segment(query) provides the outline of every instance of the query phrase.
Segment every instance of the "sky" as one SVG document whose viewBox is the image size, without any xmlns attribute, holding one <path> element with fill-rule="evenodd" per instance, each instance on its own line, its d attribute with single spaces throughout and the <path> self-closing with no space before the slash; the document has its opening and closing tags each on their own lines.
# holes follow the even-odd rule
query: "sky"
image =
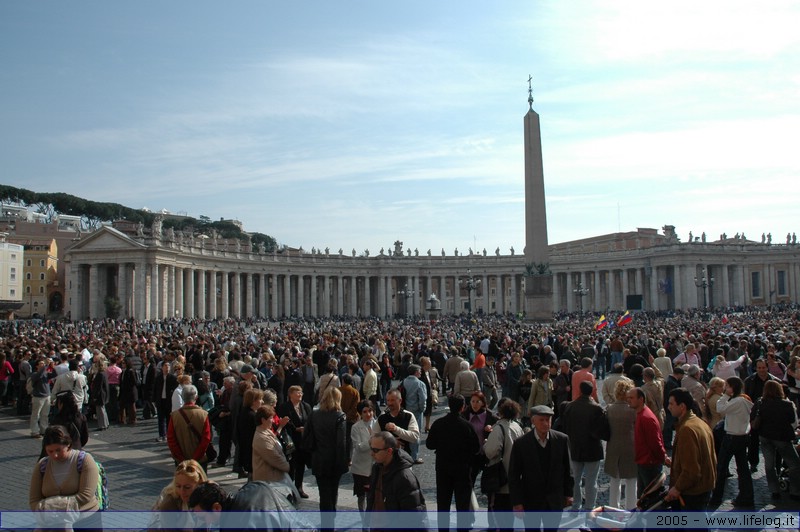
<svg viewBox="0 0 800 532">
<path fill-rule="evenodd" d="M 0 1 L 0 183 L 41 192 L 67 192 L 90 200 L 219 219 L 239 219 L 247 230 L 270 234 L 282 246 L 378 253 L 400 239 L 406 249 L 439 252 L 524 249 L 524 177 L 523 118 L 528 109 L 528 77 L 532 75 L 533 107 L 541 121 L 549 244 L 623 231 L 674 225 L 681 241 L 706 233 L 709 241 L 743 232 L 753 241 L 770 232 L 776 244 L 799 229 L 796 185 L 800 170 L 797 143 L 800 122 L 800 3 L 788 1 L 584 1 L 556 2 L 459 0 L 386 2 L 362 1 L 212 1 L 62 2 Z"/>
</svg>

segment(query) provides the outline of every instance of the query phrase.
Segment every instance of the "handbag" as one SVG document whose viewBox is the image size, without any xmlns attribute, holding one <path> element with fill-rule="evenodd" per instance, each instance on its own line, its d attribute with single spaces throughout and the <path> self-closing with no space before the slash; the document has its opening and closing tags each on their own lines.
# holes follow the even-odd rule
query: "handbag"
<svg viewBox="0 0 800 532">
<path fill-rule="evenodd" d="M 284 453 L 287 459 L 290 459 L 296 450 L 296 446 L 294 440 L 287 430 L 283 429 L 278 434 L 278 440 L 280 443 Z"/>
<path fill-rule="evenodd" d="M 500 452 L 501 460 L 495 463 L 484 467 L 481 478 L 481 491 L 485 494 L 491 494 L 499 492 L 501 488 L 508 483 L 508 479 L 505 467 L 502 458 L 504 454 L 505 440 L 505 429 L 498 422 L 497 426 L 501 429 L 503 445 Z"/>
</svg>

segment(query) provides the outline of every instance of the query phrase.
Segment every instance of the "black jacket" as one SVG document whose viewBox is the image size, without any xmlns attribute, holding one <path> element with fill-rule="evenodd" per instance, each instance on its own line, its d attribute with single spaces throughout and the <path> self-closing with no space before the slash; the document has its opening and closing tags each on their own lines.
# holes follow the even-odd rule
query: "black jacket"
<svg viewBox="0 0 800 532">
<path fill-rule="evenodd" d="M 398 448 L 391 463 L 386 466 L 375 463 L 372 468 L 369 486 L 374 487 L 378 485 L 378 479 L 382 472 L 382 492 L 385 511 L 393 512 L 398 511 L 409 511 L 426 512 L 426 507 L 420 483 L 412 470 L 413 462 L 409 454 Z M 373 511 L 375 490 L 370 488 L 367 501 L 367 512 Z"/>
<path fill-rule="evenodd" d="M 574 401 L 567 403 L 559 419 L 561 430 L 569 436 L 571 459 L 577 462 L 590 462 L 602 460 L 604 455 L 601 440 L 608 440 L 610 431 L 607 418 L 604 409 L 589 396 L 582 395 Z"/>
<path fill-rule="evenodd" d="M 549 454 L 548 463 L 541 463 L 538 452 L 535 446 L 539 446 L 534 431 L 529 432 L 515 441 L 512 447 L 508 473 L 509 491 L 512 505 L 523 504 L 525 511 L 538 510 L 562 511 L 566 498 L 572 496 L 574 483 L 570 461 L 569 438 L 563 433 L 551 429 L 548 442 Z"/>
<path fill-rule="evenodd" d="M 289 423 L 282 429 L 288 433 L 292 438 L 296 446 L 302 450 L 302 443 L 304 438 L 304 434 L 297 431 L 297 428 L 306 426 L 309 422 L 312 412 L 311 406 L 306 402 L 301 400 L 299 404 L 301 410 L 302 416 L 298 415 L 290 400 L 280 404 L 277 409 L 277 413 L 281 418 L 285 417 L 289 417 Z"/>
<path fill-rule="evenodd" d="M 451 412 L 435 421 L 431 427 L 425 445 L 436 452 L 436 471 L 444 471 L 463 470 L 464 467 L 469 468 L 480 449 L 480 443 L 472 425 L 458 413 Z"/>
<path fill-rule="evenodd" d="M 312 412 L 309 422 L 304 427 L 305 436 L 303 443 L 303 449 L 312 454 L 311 466 L 313 474 L 318 477 L 338 477 L 347 472 L 349 459 L 347 452 L 347 441 L 346 418 L 344 412 L 316 410 Z"/>
<path fill-rule="evenodd" d="M 150 400 L 157 403 L 161 398 L 164 382 L 164 375 L 160 371 L 155 378 L 155 383 L 151 392 Z M 177 379 L 174 374 L 168 373 L 167 376 L 167 380 L 166 399 L 170 401 L 173 393 L 178 385 Z"/>
</svg>

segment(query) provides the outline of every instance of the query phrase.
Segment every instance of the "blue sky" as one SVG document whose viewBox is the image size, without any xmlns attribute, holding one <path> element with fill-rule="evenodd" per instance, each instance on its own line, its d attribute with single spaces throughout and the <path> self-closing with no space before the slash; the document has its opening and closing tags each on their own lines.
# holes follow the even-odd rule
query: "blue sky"
<svg viewBox="0 0 800 532">
<path fill-rule="evenodd" d="M 675 225 L 682 241 L 706 231 L 710 240 L 740 232 L 757 241 L 765 231 L 779 244 L 798 227 L 796 184 L 800 167 L 796 144 L 800 123 L 800 8 L 797 2 L 598 2 L 462 1 L 432 2 L 270 2 L 264 1 L 0 2 L 0 182 L 41 192 L 68 192 L 89 199 L 243 221 L 247 230 L 268 233 L 287 246 L 376 253 L 400 239 L 408 249 L 464 251 L 524 246 L 523 117 L 527 110 L 527 77 L 533 75 L 534 109 L 541 115 L 550 244 L 641 227 Z"/>
</svg>

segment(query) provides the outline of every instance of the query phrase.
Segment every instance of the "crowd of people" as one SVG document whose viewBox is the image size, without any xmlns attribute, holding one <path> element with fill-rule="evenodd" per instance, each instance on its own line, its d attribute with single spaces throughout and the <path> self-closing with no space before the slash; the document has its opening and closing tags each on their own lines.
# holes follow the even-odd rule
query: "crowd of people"
<svg viewBox="0 0 800 532">
<path fill-rule="evenodd" d="M 171 320 L 145 322 L 110 320 L 79 322 L 5 322 L 0 329 L 0 397 L 19 415 L 30 416 L 30 436 L 43 441 L 42 456 L 50 455 L 50 469 L 72 462 L 87 442 L 90 425 L 101 431 L 136 424 L 138 419 L 158 418 L 155 441 L 166 442 L 177 469 L 173 483 L 157 498 L 156 509 L 228 508 L 232 498 L 206 481 L 208 467 L 230 467 L 250 484 L 247 501 L 263 500 L 257 491 L 281 487 L 291 501 L 305 497 L 305 469 L 309 467 L 319 490 L 321 512 L 334 513 L 341 476 L 351 472 L 359 510 L 372 512 L 427 509 L 413 466 L 424 463 L 418 452 L 421 442 L 436 452 L 436 510 L 449 511 L 454 497 L 462 529 L 478 506 L 476 488 L 486 493 L 491 511 L 591 510 L 596 504 L 600 468 L 611 478 L 609 503 L 631 509 L 647 485 L 669 472 L 669 499 L 684 509 L 706 509 L 723 501 L 730 460 L 736 461 L 738 484 L 735 507 L 753 507 L 752 472 L 763 454 L 771 497 L 782 498 L 778 475 L 785 468 L 793 498 L 800 498 L 800 462 L 795 445 L 800 384 L 800 315 L 795 307 L 641 314 L 625 327 L 597 330 L 592 317 L 567 314 L 549 324 L 529 324 L 510 316 L 459 316 L 436 320 L 312 319 L 275 322 Z M 31 485 L 31 509 L 49 496 L 37 464 Z M 446 394 L 448 412 L 431 423 L 432 413 Z M 80 508 L 92 510 L 83 493 L 76 491 Z M 91 461 L 85 459 L 83 474 L 92 475 Z"/>
</svg>

